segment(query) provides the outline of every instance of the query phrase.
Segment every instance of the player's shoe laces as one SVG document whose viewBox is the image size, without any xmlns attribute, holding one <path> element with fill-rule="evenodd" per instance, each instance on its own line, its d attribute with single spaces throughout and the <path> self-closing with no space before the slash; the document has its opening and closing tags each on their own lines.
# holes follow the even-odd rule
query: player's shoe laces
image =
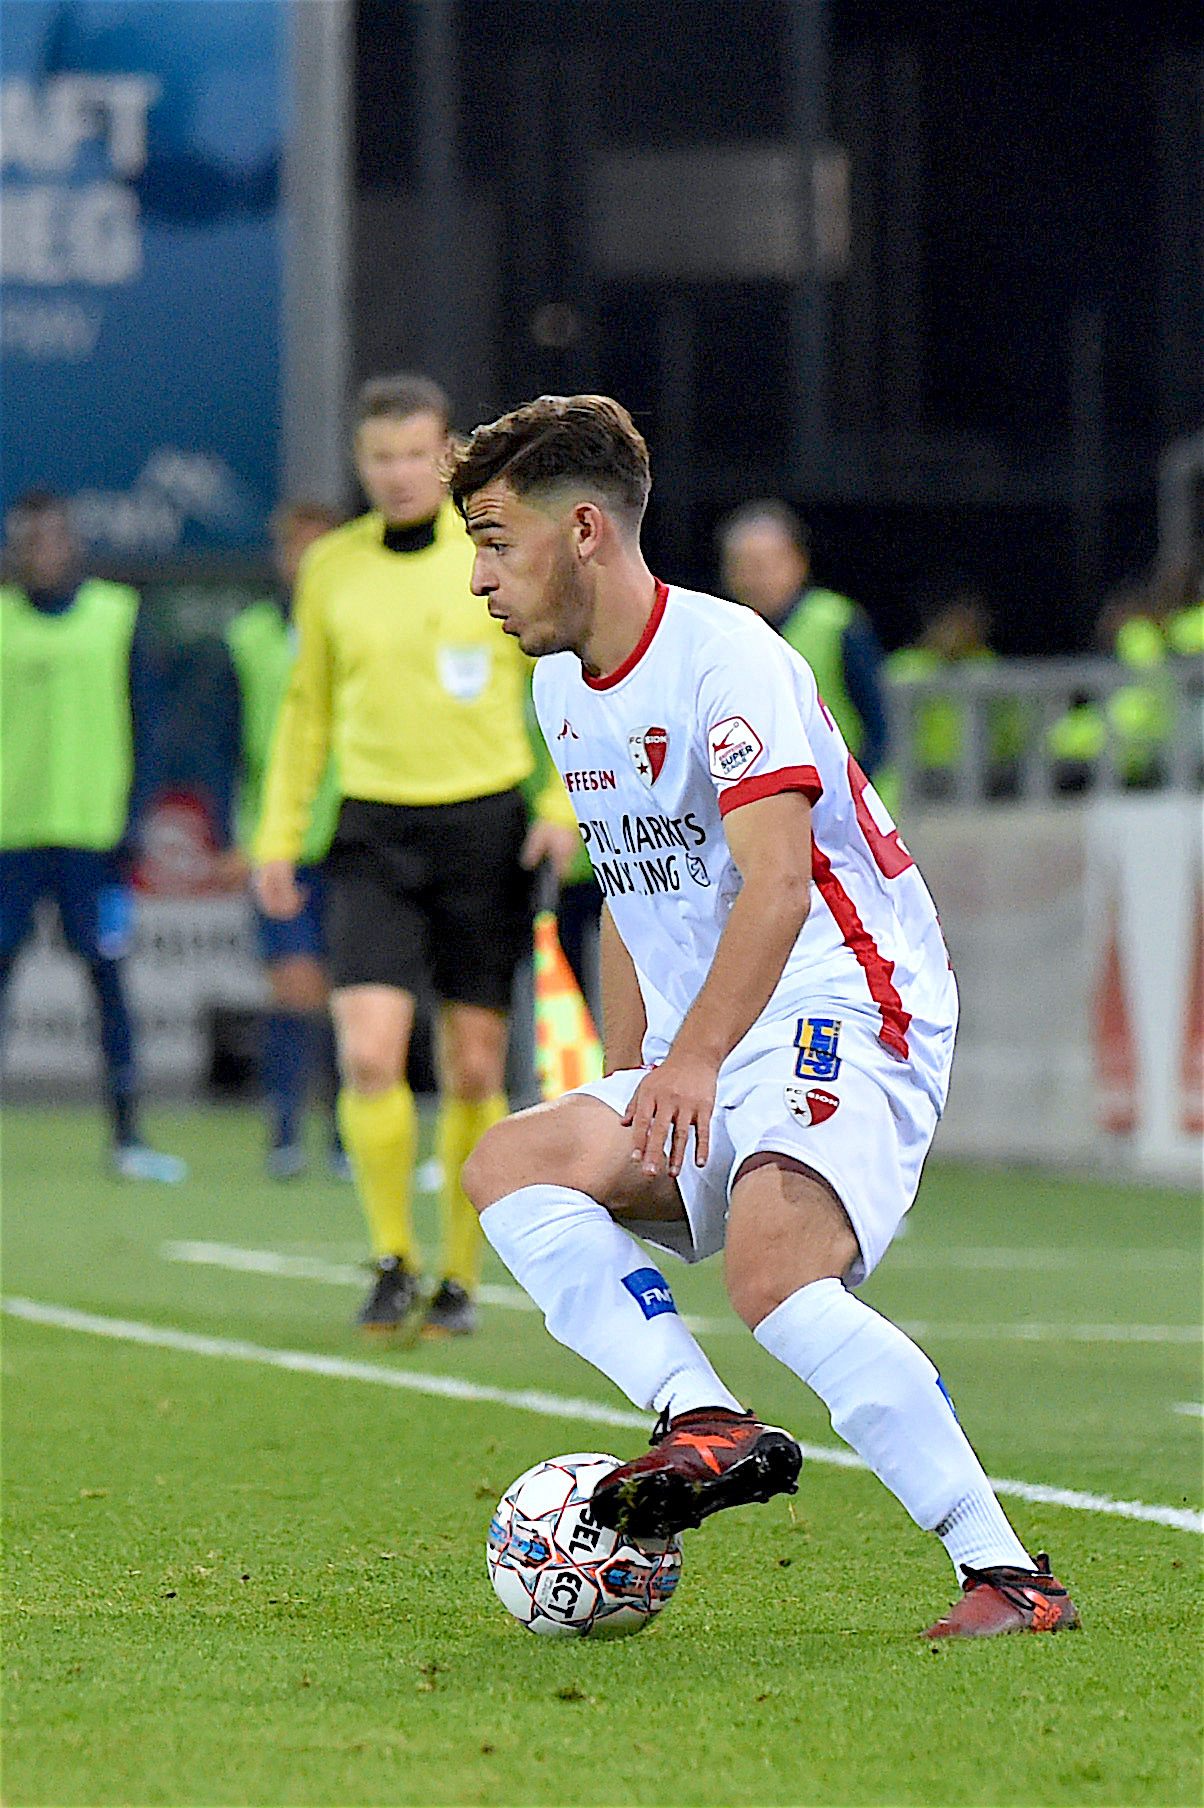
<svg viewBox="0 0 1204 1808">
<path fill-rule="evenodd" d="M 1022 1631 L 1051 1632 L 1080 1626 L 1079 1614 L 1064 1585 L 1051 1572 L 1049 1555 L 1043 1552 L 1037 1554 L 1035 1571 L 1007 1566 L 978 1569 L 963 1565 L 963 1598 L 921 1635 L 926 1638 L 983 1637 Z"/>
<path fill-rule="evenodd" d="M 132 1142 L 113 1145 L 110 1158 L 113 1170 L 120 1177 L 127 1180 L 156 1182 L 162 1184 L 179 1184 L 188 1177 L 188 1165 L 179 1158 L 153 1149 L 142 1143 Z"/>
<path fill-rule="evenodd" d="M 363 1329 L 376 1334 L 402 1335 L 417 1327 L 415 1323 L 421 1304 L 421 1297 L 416 1278 L 397 1256 L 386 1256 L 376 1261 L 374 1282 L 357 1315 L 356 1324 Z"/>
<path fill-rule="evenodd" d="M 721 1408 L 705 1408 L 658 1420 L 647 1454 L 610 1472 L 597 1486 L 591 1500 L 591 1511 L 600 1524 L 635 1537 L 664 1538 L 700 1524 L 703 1519 L 719 1510 L 795 1491 L 803 1455 L 796 1441 L 785 1431 L 762 1424 L 754 1415 Z"/>
<path fill-rule="evenodd" d="M 478 1312 L 472 1298 L 462 1285 L 450 1280 L 444 1280 L 429 1302 L 422 1325 L 422 1335 L 430 1337 L 459 1336 L 473 1334 L 478 1328 Z"/>
</svg>

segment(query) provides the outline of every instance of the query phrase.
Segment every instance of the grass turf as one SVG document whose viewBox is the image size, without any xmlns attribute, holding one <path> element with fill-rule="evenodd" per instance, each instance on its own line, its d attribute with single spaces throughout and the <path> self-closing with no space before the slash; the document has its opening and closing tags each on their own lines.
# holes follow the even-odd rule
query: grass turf
<svg viewBox="0 0 1204 1808">
<path fill-rule="evenodd" d="M 868 1474 L 808 1463 L 797 1499 L 724 1515 L 687 1539 L 683 1586 L 660 1622 L 640 1638 L 604 1645 L 531 1639 L 503 1614 L 483 1572 L 489 1507 L 516 1473 L 542 1456 L 578 1448 L 636 1449 L 638 1432 L 108 1340 L 7 1317 L 3 1347 L 6 1628 L 3 1677 L 3 1800 L 12 1804 L 1193 1803 L 1201 1798 L 1197 1533 L 1010 1499 L 1006 1504 L 1029 1548 L 1049 1545 L 1085 1616 L 1082 1634 L 927 1648 L 914 1634 L 952 1598 L 947 1560 Z M 1200 1421 L 1172 1408 L 1201 1398 L 1199 1342 L 1074 1340 L 1072 1326 L 1198 1327 L 1201 1232 L 1197 1203 L 1181 1194 L 932 1164 L 911 1227 L 865 1291 L 891 1317 L 917 1323 L 992 1474 L 1167 1505 L 1200 1505 Z M 366 1350 L 348 1330 L 355 1288 L 165 1261 L 164 1243 L 185 1238 L 353 1262 L 361 1244 L 353 1195 L 318 1174 L 284 1186 L 261 1179 L 259 1126 L 244 1112 L 161 1117 L 160 1141 L 191 1159 L 193 1178 L 180 1189 L 118 1184 L 100 1172 L 100 1129 L 89 1113 L 7 1112 L 3 1145 L 5 1293 L 197 1333 L 625 1405 L 601 1378 L 547 1337 L 536 1315 L 492 1306 L 477 1339 L 404 1353 Z M 702 1338 L 735 1391 L 815 1443 L 834 1443 L 821 1407 L 730 1320 L 716 1264 L 691 1272 L 669 1266 L 680 1304 L 715 1324 Z M 1042 1336 L 984 1335 L 1023 1322 Z"/>
</svg>

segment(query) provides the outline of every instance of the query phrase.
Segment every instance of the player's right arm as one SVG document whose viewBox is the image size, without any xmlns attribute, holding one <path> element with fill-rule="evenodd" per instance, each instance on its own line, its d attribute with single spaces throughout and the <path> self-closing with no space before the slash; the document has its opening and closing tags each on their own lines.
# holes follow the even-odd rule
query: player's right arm
<svg viewBox="0 0 1204 1808">
<path fill-rule="evenodd" d="M 600 922 L 600 958 L 605 1072 L 639 1068 L 642 1064 L 642 1045 L 647 1026 L 644 1006 L 634 966 L 613 922 L 608 908 L 603 906 Z"/>
<path fill-rule="evenodd" d="M 306 554 L 300 568 L 294 604 L 297 652 L 273 739 L 264 785 L 262 814 L 254 848 L 256 892 L 264 911 L 274 917 L 292 917 L 301 909 L 303 894 L 295 882 L 294 869 L 302 846 L 312 803 L 329 757 L 332 717 L 332 652 L 326 628 L 323 548 L 319 543 Z"/>
</svg>

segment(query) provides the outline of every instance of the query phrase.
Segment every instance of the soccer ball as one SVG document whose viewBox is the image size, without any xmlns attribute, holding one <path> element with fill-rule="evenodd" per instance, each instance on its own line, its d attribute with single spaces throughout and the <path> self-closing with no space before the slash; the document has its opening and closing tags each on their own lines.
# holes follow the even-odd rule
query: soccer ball
<svg viewBox="0 0 1204 1808">
<path fill-rule="evenodd" d="M 617 1456 L 579 1452 L 541 1462 L 525 1472 L 505 1492 L 494 1513 L 488 1533 L 486 1559 L 492 1585 L 506 1609 L 530 1631 L 551 1636 L 619 1637 L 640 1631 L 670 1601 L 679 1579 L 682 1559 L 680 1539 L 635 1541 L 595 1523 L 588 1506 L 595 1485 L 620 1463 Z"/>
</svg>

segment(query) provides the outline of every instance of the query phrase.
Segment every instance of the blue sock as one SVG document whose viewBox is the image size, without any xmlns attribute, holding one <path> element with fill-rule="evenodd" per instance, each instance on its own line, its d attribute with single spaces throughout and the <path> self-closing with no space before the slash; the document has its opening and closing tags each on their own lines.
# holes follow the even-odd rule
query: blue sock
<svg viewBox="0 0 1204 1808">
<path fill-rule="evenodd" d="M 269 1114 L 273 1147 L 280 1147 L 297 1141 L 307 1096 L 314 1044 L 314 1020 L 306 1014 L 275 1010 L 268 1013 L 265 1021 L 261 1063 L 262 1088 Z"/>
<path fill-rule="evenodd" d="M 135 1077 L 133 1053 L 133 1029 L 124 990 L 121 964 L 117 959 L 101 958 L 89 963 L 89 972 L 99 1011 L 99 1037 L 105 1072 L 106 1098 L 113 1126 L 114 1141 L 119 1146 L 137 1143 L 140 1139 L 137 1126 Z"/>
</svg>

